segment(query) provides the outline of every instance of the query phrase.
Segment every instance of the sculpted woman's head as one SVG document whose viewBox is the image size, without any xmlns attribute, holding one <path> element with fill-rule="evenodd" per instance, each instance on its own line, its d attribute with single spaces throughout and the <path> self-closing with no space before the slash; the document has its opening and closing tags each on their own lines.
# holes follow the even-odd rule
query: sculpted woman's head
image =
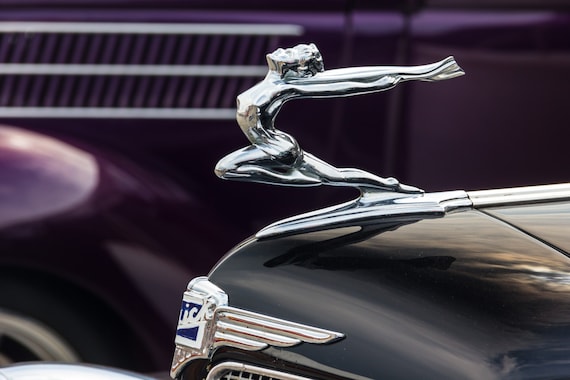
<svg viewBox="0 0 570 380">
<path fill-rule="evenodd" d="M 294 47 L 285 49 L 280 48 L 271 53 L 266 56 L 268 64 L 270 70 L 276 72 L 282 77 L 291 75 L 299 77 L 307 77 L 315 75 L 316 73 L 324 71 L 323 59 L 318 49 L 314 44 L 301 44 Z"/>
</svg>

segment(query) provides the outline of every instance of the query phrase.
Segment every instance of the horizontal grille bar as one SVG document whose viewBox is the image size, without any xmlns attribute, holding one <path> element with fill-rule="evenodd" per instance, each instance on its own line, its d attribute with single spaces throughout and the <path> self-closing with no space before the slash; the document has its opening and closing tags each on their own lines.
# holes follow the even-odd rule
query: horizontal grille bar
<svg viewBox="0 0 570 380">
<path fill-rule="evenodd" d="M 236 108 L 220 109 L 194 108 L 179 109 L 175 108 L 107 108 L 59 107 L 0 107 L 0 117 L 11 118 L 111 118 L 124 118 L 135 119 L 139 118 L 150 119 L 173 119 L 230 120 L 235 119 Z"/>
<path fill-rule="evenodd" d="M 27 75 L 132 75 L 159 76 L 209 76 L 238 77 L 261 77 L 267 73 L 267 66 L 223 65 L 116 65 L 102 64 L 98 65 L 86 64 L 0 64 L 0 75 L 12 75 L 16 74 Z"/>
<path fill-rule="evenodd" d="M 149 23 L 104 23 L 96 22 L 92 23 L 56 22 L 0 22 L 0 33 L 69 33 L 74 34 L 85 33 L 108 34 L 182 34 L 205 35 L 264 35 L 269 36 L 282 35 L 297 36 L 303 34 L 303 29 L 300 25 L 278 24 L 217 24 L 213 23 L 193 24 Z"/>
<path fill-rule="evenodd" d="M 282 36 L 300 35 L 304 32 L 302 26 L 285 24 L 200 24 L 30 22 L 0 22 L 0 117 L 47 118 L 144 118 L 233 119 L 236 96 L 263 78 L 267 72 L 263 56 L 278 47 Z"/>
<path fill-rule="evenodd" d="M 264 368 L 237 362 L 222 362 L 211 369 L 206 379 L 207 380 L 311 380 L 308 378 L 271 369 Z"/>
</svg>

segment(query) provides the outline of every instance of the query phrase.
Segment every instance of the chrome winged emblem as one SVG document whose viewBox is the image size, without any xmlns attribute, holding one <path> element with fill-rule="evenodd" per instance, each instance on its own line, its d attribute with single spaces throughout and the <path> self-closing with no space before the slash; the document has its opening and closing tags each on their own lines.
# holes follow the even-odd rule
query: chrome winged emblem
<svg viewBox="0 0 570 380">
<path fill-rule="evenodd" d="M 270 346 L 279 347 L 288 347 L 303 343 L 313 343 L 317 344 L 330 343 L 345 336 L 341 333 L 327 330 L 280 319 L 233 307 L 228 306 L 228 297 L 221 289 L 212 283 L 205 277 L 198 277 L 190 282 L 183 298 L 175 341 L 176 347 L 170 375 L 176 379 L 183 367 L 194 359 L 209 359 L 217 347 L 233 347 L 250 351 L 261 350 Z"/>
</svg>

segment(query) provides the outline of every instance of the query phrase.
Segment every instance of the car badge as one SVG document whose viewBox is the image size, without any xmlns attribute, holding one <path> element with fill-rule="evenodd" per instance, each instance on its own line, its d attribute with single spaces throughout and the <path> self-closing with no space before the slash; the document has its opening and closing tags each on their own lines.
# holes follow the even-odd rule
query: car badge
<svg viewBox="0 0 570 380">
<path fill-rule="evenodd" d="M 216 348 L 221 347 L 232 347 L 250 351 L 256 351 L 264 349 L 270 346 L 277 347 L 289 347 L 304 343 L 324 344 L 333 342 L 344 337 L 344 334 L 293 322 L 229 306 L 226 293 L 207 279 L 207 277 L 199 277 L 194 279 L 188 284 L 188 288 L 183 297 L 175 341 L 176 347 L 170 375 L 176 379 L 184 367 L 193 360 L 210 358 Z"/>
</svg>

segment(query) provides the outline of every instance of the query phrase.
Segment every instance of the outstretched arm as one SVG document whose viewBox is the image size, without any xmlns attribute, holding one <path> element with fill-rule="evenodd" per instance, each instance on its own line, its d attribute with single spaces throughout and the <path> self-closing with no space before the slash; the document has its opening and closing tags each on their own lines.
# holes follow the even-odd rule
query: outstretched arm
<svg viewBox="0 0 570 380">
<path fill-rule="evenodd" d="M 388 90 L 401 81 L 413 80 L 430 81 L 435 81 L 453 78 L 464 74 L 463 70 L 458 66 L 453 57 L 449 57 L 441 61 L 432 64 L 417 66 L 395 66 L 391 67 L 379 66 L 334 69 L 318 73 L 311 77 L 295 77 L 285 78 L 284 82 L 302 96 L 319 97 L 347 96 L 366 93 Z"/>
</svg>

